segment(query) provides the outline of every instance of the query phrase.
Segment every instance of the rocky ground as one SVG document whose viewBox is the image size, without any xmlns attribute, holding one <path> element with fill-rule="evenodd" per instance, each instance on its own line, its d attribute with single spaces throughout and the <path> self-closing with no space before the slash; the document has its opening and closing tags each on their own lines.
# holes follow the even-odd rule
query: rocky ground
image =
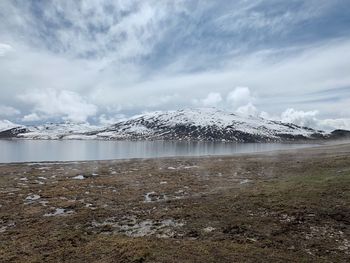
<svg viewBox="0 0 350 263">
<path fill-rule="evenodd" d="M 182 158 L 92 162 L 0 164 L 0 262 L 350 262 L 350 144 L 315 147 L 307 149 L 230 157 Z"/>
</svg>

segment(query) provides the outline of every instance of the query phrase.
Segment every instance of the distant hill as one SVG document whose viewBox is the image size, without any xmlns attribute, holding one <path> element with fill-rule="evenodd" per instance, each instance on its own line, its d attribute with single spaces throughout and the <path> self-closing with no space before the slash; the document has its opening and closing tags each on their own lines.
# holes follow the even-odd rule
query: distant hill
<svg viewBox="0 0 350 263">
<path fill-rule="evenodd" d="M 3 125 L 0 131 L 0 138 L 50 139 L 91 139 L 114 140 L 172 140 L 205 141 L 248 142 L 280 142 L 304 140 L 331 139 L 335 139 L 350 138 L 350 131 L 342 130 L 336 130 L 330 133 L 279 121 L 268 120 L 260 117 L 247 116 L 242 116 L 229 112 L 213 108 L 202 108 L 198 109 L 188 109 L 172 111 L 159 111 L 136 116 L 124 121 L 121 121 L 108 127 L 100 127 L 94 126 L 84 123 L 52 123 L 36 126 L 29 126 L 27 127 L 10 123 L 11 125 Z"/>
</svg>

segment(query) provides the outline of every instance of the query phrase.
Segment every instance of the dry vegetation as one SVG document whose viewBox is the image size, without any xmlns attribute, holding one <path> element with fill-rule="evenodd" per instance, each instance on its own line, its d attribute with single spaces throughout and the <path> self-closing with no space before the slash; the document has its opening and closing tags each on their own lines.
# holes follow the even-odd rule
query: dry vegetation
<svg viewBox="0 0 350 263">
<path fill-rule="evenodd" d="M 339 145 L 265 154 L 230 157 L 184 158 L 94 162 L 18 164 L 0 166 L 0 262 L 269 262 L 350 262 L 350 144 Z"/>
</svg>

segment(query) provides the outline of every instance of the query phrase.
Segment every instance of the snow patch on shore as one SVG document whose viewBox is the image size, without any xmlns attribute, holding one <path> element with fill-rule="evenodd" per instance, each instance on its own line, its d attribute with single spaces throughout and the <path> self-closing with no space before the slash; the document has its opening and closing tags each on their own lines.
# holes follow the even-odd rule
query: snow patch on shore
<svg viewBox="0 0 350 263">
<path fill-rule="evenodd" d="M 110 227 L 110 233 L 121 233 L 126 235 L 130 237 L 139 237 L 150 236 L 154 235 L 159 238 L 168 238 L 172 237 L 176 234 L 176 230 L 184 226 L 184 223 L 173 219 L 158 220 L 154 220 L 148 219 L 139 221 L 135 216 L 128 216 L 130 217 L 125 217 L 118 221 L 116 218 L 107 218 L 104 222 L 100 223 L 96 221 L 92 221 L 92 228 L 99 228 Z"/>
<path fill-rule="evenodd" d="M 70 215 L 70 214 L 74 213 L 74 211 L 61 208 L 56 208 L 52 213 L 48 213 L 44 214 L 44 217 L 62 216 Z"/>
<path fill-rule="evenodd" d="M 71 179 L 78 180 L 83 180 L 86 178 L 82 175 L 79 175 L 74 177 Z"/>
<path fill-rule="evenodd" d="M 41 198 L 40 195 L 34 194 L 28 196 L 24 199 L 27 201 L 33 201 L 37 200 Z"/>
</svg>

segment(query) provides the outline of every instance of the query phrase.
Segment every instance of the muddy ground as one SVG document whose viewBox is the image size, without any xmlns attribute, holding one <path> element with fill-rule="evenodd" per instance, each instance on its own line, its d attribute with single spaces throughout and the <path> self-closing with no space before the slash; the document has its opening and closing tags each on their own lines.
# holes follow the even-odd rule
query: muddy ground
<svg viewBox="0 0 350 263">
<path fill-rule="evenodd" d="M 0 262 L 303 262 L 350 262 L 350 143 L 304 149 L 228 157 L 182 158 L 91 162 L 0 164 Z"/>
</svg>

